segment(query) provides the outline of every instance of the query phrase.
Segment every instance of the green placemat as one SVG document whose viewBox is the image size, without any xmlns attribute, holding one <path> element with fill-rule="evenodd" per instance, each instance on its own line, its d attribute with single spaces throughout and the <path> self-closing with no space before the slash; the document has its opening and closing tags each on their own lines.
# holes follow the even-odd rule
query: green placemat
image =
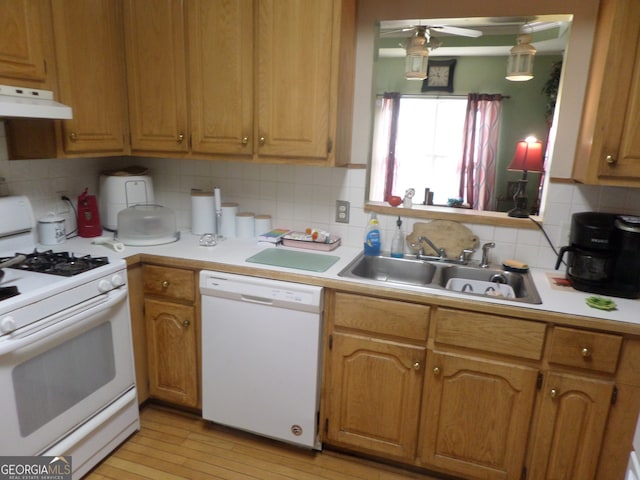
<svg viewBox="0 0 640 480">
<path fill-rule="evenodd" d="M 247 262 L 305 270 L 319 272 L 324 272 L 340 259 L 337 256 L 288 250 L 280 248 L 268 248 L 246 259 Z"/>
</svg>

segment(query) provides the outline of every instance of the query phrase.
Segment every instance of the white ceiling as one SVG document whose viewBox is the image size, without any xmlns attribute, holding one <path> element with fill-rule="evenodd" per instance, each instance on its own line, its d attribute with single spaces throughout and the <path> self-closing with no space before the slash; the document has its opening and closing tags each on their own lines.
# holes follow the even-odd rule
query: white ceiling
<svg viewBox="0 0 640 480">
<path fill-rule="evenodd" d="M 380 35 L 382 46 L 379 50 L 380 57 L 404 57 L 407 51 L 401 45 L 414 33 L 413 26 L 429 26 L 432 36 L 441 41 L 443 45 L 431 51 L 430 55 L 454 57 L 469 56 L 507 56 L 510 49 L 515 45 L 518 33 L 530 33 L 533 37 L 532 44 L 540 54 L 561 54 L 565 48 L 572 19 L 572 15 L 546 15 L 533 18 L 515 17 L 489 17 L 426 19 L 388 20 L 380 23 Z M 455 35 L 455 40 L 447 42 L 452 36 L 437 28 L 440 26 L 448 26 L 482 31 L 482 35 L 479 39 Z"/>
</svg>

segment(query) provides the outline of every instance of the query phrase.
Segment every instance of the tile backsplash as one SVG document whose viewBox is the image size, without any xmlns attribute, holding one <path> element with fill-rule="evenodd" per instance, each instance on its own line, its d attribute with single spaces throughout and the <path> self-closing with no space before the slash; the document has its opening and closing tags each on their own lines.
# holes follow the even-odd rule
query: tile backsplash
<svg viewBox="0 0 640 480">
<path fill-rule="evenodd" d="M 100 171 L 135 165 L 146 166 L 153 179 L 156 202 L 174 210 L 180 230 L 189 231 L 191 221 L 191 188 L 210 190 L 220 186 L 223 202 L 238 202 L 240 211 L 271 215 L 273 226 L 300 229 L 308 227 L 327 230 L 342 237 L 343 244 L 356 247 L 361 245 L 368 216 L 364 211 L 366 170 L 282 165 L 260 165 L 240 162 L 126 157 L 8 161 L 4 129 L 0 127 L 0 195 L 25 195 L 30 198 L 37 218 L 51 211 L 73 217 L 69 204 L 59 198 L 65 194 L 75 203 L 76 198 L 87 186 L 91 194 L 97 194 Z M 640 215 L 640 189 L 589 186 L 559 183 L 552 183 L 549 189 L 544 218 L 544 229 L 556 248 L 567 244 L 572 213 L 593 210 Z M 540 229 L 520 229 L 467 224 L 468 228 L 484 242 L 494 241 L 497 245 L 491 253 L 492 263 L 514 258 L 540 268 L 553 268 L 556 256 Z M 350 201 L 350 224 L 335 223 L 335 204 L 337 199 Z M 384 248 L 388 250 L 395 226 L 396 217 L 380 216 Z M 416 220 L 403 218 L 404 231 L 410 233 Z"/>
</svg>

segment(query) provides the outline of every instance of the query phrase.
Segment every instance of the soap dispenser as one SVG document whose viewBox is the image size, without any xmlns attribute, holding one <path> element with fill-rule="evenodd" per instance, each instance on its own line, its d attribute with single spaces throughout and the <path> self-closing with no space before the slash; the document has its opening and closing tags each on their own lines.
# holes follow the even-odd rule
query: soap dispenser
<svg viewBox="0 0 640 480">
<path fill-rule="evenodd" d="M 390 257 L 400 258 L 404 258 L 404 250 L 405 238 L 404 233 L 402 230 L 402 221 L 399 215 L 396 222 L 397 227 L 392 240 L 390 252 Z"/>
</svg>

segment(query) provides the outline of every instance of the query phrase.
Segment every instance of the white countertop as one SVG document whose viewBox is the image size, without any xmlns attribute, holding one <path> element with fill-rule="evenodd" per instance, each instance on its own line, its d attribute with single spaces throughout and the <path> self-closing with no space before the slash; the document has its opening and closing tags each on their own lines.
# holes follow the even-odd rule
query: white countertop
<svg viewBox="0 0 640 480">
<path fill-rule="evenodd" d="M 200 235 L 194 235 L 189 232 L 182 232 L 180 240 L 169 244 L 142 247 L 126 246 L 123 252 L 116 252 L 109 247 L 102 245 L 93 245 L 91 238 L 73 238 L 58 246 L 55 250 L 66 250 L 77 253 L 124 258 L 140 254 L 147 254 L 206 262 L 212 262 L 251 268 L 293 273 L 318 278 L 339 280 L 347 282 L 371 285 L 380 284 L 364 280 L 338 277 L 339 272 L 361 253 L 361 249 L 341 246 L 330 252 L 317 252 L 309 250 L 301 250 L 306 252 L 338 256 L 339 260 L 325 272 L 314 272 L 247 262 L 246 259 L 266 248 L 274 248 L 273 244 L 241 239 L 226 239 L 215 246 L 207 247 L 199 245 Z M 479 302 L 493 303 L 543 311 L 568 314 L 640 325 L 640 299 L 634 300 L 610 297 L 617 305 L 617 309 L 610 311 L 599 310 L 588 306 L 584 300 L 594 294 L 572 290 L 553 288 L 549 280 L 549 275 L 560 277 L 565 273 L 561 270 L 555 271 L 532 269 L 531 273 L 543 304 L 535 305 L 488 297 L 472 297 Z M 431 295 L 469 299 L 471 296 L 451 291 L 418 287 L 394 285 L 386 286 L 408 291 L 427 292 Z M 280 248 L 301 251 L 300 249 L 278 246 Z"/>
</svg>

